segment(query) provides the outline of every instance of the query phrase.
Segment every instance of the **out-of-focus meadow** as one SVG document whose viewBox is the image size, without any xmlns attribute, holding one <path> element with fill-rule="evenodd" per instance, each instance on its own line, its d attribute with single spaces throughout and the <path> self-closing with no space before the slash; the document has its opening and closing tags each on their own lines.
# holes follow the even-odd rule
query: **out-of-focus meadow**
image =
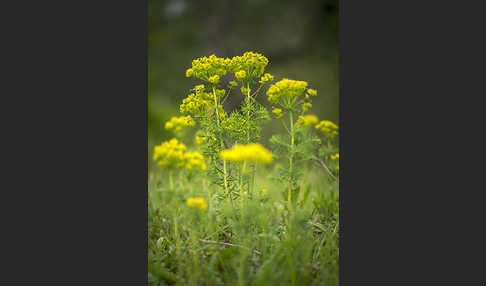
<svg viewBox="0 0 486 286">
<path fill-rule="evenodd" d="M 149 0 L 149 36 L 148 40 L 149 56 L 148 108 L 149 162 L 149 171 L 156 167 L 152 159 L 153 146 L 173 136 L 164 129 L 164 123 L 173 116 L 180 116 L 179 105 L 198 81 L 192 78 L 185 78 L 185 70 L 190 67 L 192 59 L 213 54 L 219 57 L 231 57 L 241 55 L 247 50 L 264 54 L 271 61 L 265 70 L 274 75 L 276 82 L 284 77 L 307 81 L 319 94 L 315 99 L 310 113 L 317 115 L 321 119 L 327 119 L 339 124 L 338 103 L 338 0 L 304 1 L 266 0 L 240 1 L 230 0 L 208 1 L 180 0 Z M 272 133 L 279 132 L 284 128 L 274 119 L 263 126 L 261 143 L 266 144 Z M 230 111 L 238 106 L 241 99 L 230 98 L 225 103 L 225 110 Z M 268 107 L 268 103 L 263 96 L 258 101 Z"/>
</svg>

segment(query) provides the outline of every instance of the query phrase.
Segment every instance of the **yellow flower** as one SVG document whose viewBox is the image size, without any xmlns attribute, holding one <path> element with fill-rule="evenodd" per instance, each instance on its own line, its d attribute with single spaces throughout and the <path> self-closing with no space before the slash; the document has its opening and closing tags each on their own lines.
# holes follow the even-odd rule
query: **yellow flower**
<svg viewBox="0 0 486 286">
<path fill-rule="evenodd" d="M 279 118 L 282 117 L 282 109 L 278 108 L 273 108 L 272 113 L 274 113 L 278 119 Z"/>
<path fill-rule="evenodd" d="M 339 153 L 337 153 L 335 154 L 330 156 L 331 160 L 338 160 L 339 158 Z"/>
<path fill-rule="evenodd" d="M 314 125 L 318 123 L 318 119 L 317 116 L 313 115 L 306 115 L 304 116 L 299 116 L 299 118 L 297 122 L 299 124 L 306 126 Z"/>
<path fill-rule="evenodd" d="M 203 171 L 206 170 L 206 164 L 205 164 L 203 155 L 198 152 L 187 152 L 185 153 L 184 154 L 184 160 L 186 161 L 185 168 L 189 170 L 199 170 Z"/>
<path fill-rule="evenodd" d="M 168 130 L 172 130 L 177 133 L 178 132 L 180 132 L 183 128 L 193 126 L 195 125 L 195 122 L 189 114 L 188 116 L 174 117 L 171 118 L 171 120 L 165 123 L 165 129 Z"/>
<path fill-rule="evenodd" d="M 284 79 L 274 84 L 269 88 L 267 92 L 268 100 L 272 103 L 277 104 L 281 98 L 287 98 L 288 100 L 292 100 L 296 97 L 298 97 L 303 94 L 307 86 L 307 82 L 303 81 L 297 81 L 284 78 Z"/>
<path fill-rule="evenodd" d="M 205 92 L 205 85 L 199 85 L 194 88 L 195 92 L 190 94 L 185 98 L 180 106 L 180 112 L 184 114 L 190 113 L 193 114 L 197 114 L 205 107 L 212 104 L 213 98 L 211 94 Z"/>
<path fill-rule="evenodd" d="M 243 70 L 236 72 L 235 75 L 236 78 L 241 81 L 242 80 L 246 77 L 246 72 Z"/>
<path fill-rule="evenodd" d="M 330 136 L 333 136 L 337 134 L 338 126 L 332 122 L 327 120 L 324 120 L 319 123 L 320 124 L 315 125 L 315 128 L 326 134 Z"/>
<path fill-rule="evenodd" d="M 241 162 L 242 161 L 252 161 L 260 163 L 271 163 L 273 159 L 272 158 L 272 154 L 266 149 L 261 145 L 257 143 L 250 143 L 252 144 L 244 145 L 238 144 L 234 145 L 231 149 L 227 149 L 220 152 L 220 158 L 224 160 Z"/>
<path fill-rule="evenodd" d="M 204 198 L 199 197 L 197 198 L 188 198 L 187 201 L 187 206 L 189 207 L 193 207 L 198 208 L 203 211 L 207 210 L 208 207 L 206 202 L 204 199 Z"/>
<path fill-rule="evenodd" d="M 307 94 L 309 94 L 311 96 L 316 96 L 317 95 L 317 91 L 314 89 L 309 89 L 307 90 Z"/>
<path fill-rule="evenodd" d="M 263 194 L 267 193 L 267 190 L 264 188 L 263 188 L 259 191 Z"/>
<path fill-rule="evenodd" d="M 218 75 L 213 75 L 215 76 L 211 76 L 208 81 L 213 84 L 217 84 L 219 82 L 220 78 Z"/>
<path fill-rule="evenodd" d="M 240 78 L 245 78 L 248 76 L 255 78 L 259 78 L 263 73 L 265 68 L 268 64 L 268 59 L 264 56 L 262 54 L 250 52 L 245 52 L 242 56 L 238 56 L 234 57 L 228 62 L 227 67 L 228 71 L 236 73 L 239 71 L 252 71 L 252 74 L 244 76 Z M 235 73 L 235 78 L 237 77 Z"/>
<path fill-rule="evenodd" d="M 238 83 L 235 81 L 231 81 L 229 82 L 230 86 L 234 87 L 238 86 Z"/>
<path fill-rule="evenodd" d="M 227 61 L 225 59 L 216 57 L 214 54 L 209 57 L 203 57 L 196 59 L 192 61 L 192 67 L 186 71 L 186 77 L 195 77 L 207 81 L 219 81 L 219 78 L 227 73 L 226 63 Z M 217 74 L 218 78 L 213 77 Z"/>
<path fill-rule="evenodd" d="M 184 155 L 184 151 L 186 150 L 186 146 L 182 143 L 180 143 L 175 137 L 169 141 L 162 142 L 160 145 L 154 147 L 154 151 L 153 158 L 161 167 L 166 168 L 183 168 L 185 164 Z"/>
<path fill-rule="evenodd" d="M 312 107 L 312 104 L 308 102 L 306 104 L 305 102 L 302 106 L 302 109 L 304 113 L 308 111 L 308 108 Z"/>
<path fill-rule="evenodd" d="M 265 75 L 261 77 L 260 83 L 264 84 L 265 83 L 272 81 L 273 81 L 274 77 L 271 74 L 267 73 Z"/>
<path fill-rule="evenodd" d="M 187 69 L 186 72 L 186 77 L 190 77 L 193 76 L 194 72 L 194 70 L 190 68 L 191 69 Z"/>
<path fill-rule="evenodd" d="M 197 145 L 201 145 L 205 142 L 205 138 L 202 136 L 196 135 L 195 137 L 195 141 Z"/>
</svg>

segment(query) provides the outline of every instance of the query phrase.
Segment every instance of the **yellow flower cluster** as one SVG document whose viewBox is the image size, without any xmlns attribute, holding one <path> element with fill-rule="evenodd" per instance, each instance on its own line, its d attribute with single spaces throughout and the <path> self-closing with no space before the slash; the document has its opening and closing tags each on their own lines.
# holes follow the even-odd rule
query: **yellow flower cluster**
<svg viewBox="0 0 486 286">
<path fill-rule="evenodd" d="M 265 75 L 261 77 L 260 82 L 260 83 L 264 84 L 266 83 L 274 80 L 274 78 L 271 74 L 267 73 Z"/>
<path fill-rule="evenodd" d="M 192 114 L 196 114 L 202 110 L 200 109 L 211 104 L 212 102 L 212 94 L 206 93 L 204 85 L 199 85 L 195 87 L 195 93 L 189 94 L 187 98 L 185 98 L 180 106 L 180 112 L 184 114 L 190 113 Z"/>
<path fill-rule="evenodd" d="M 241 56 L 237 56 L 232 58 L 229 62 L 227 66 L 228 71 L 235 73 L 242 71 L 246 71 L 251 73 L 249 76 L 256 78 L 259 78 L 263 73 L 265 68 L 268 64 L 268 59 L 264 56 L 262 54 L 250 52 L 246 52 Z M 241 78 L 246 78 L 246 74 Z"/>
<path fill-rule="evenodd" d="M 195 137 L 195 141 L 197 145 L 201 145 L 205 142 L 205 138 L 203 136 L 197 135 Z"/>
<path fill-rule="evenodd" d="M 246 76 L 246 72 L 243 70 L 236 72 L 235 75 L 236 79 L 240 80 L 240 81 L 244 79 Z"/>
<path fill-rule="evenodd" d="M 208 81 L 212 84 L 217 84 L 219 81 L 220 77 L 218 75 L 214 75 L 214 76 L 209 77 Z"/>
<path fill-rule="evenodd" d="M 192 61 L 192 67 L 186 71 L 186 77 L 195 77 L 209 82 L 213 81 L 213 83 L 219 81 L 219 77 L 224 76 L 227 72 L 226 66 L 230 63 L 230 59 L 217 58 L 214 54 L 209 57 L 203 57 L 196 59 Z M 213 77 L 217 74 L 217 78 Z"/>
<path fill-rule="evenodd" d="M 193 126 L 195 125 L 195 122 L 189 114 L 188 116 L 174 117 L 171 118 L 171 120 L 165 123 L 165 129 L 168 130 L 172 130 L 175 132 L 180 132 L 183 128 Z"/>
<path fill-rule="evenodd" d="M 303 113 L 307 112 L 310 107 L 312 107 L 312 104 L 309 102 L 305 102 L 307 103 L 302 104 L 302 109 Z"/>
<path fill-rule="evenodd" d="M 184 144 L 179 142 L 175 137 L 169 141 L 162 142 L 160 145 L 154 147 L 154 153 L 153 158 L 158 164 L 164 168 L 185 168 L 189 170 L 199 170 L 203 171 L 206 170 L 206 165 L 204 161 L 204 157 L 198 152 L 185 152 L 186 148 Z"/>
<path fill-rule="evenodd" d="M 184 151 L 186 150 L 186 146 L 182 143 L 180 143 L 175 137 L 169 141 L 162 142 L 160 145 L 154 147 L 154 151 L 153 158 L 159 165 L 165 168 L 181 168 L 185 166 L 184 157 Z"/>
<path fill-rule="evenodd" d="M 279 118 L 282 117 L 282 109 L 278 108 L 273 108 L 272 113 L 274 113 L 278 119 Z"/>
<path fill-rule="evenodd" d="M 332 122 L 327 120 L 324 120 L 315 126 L 315 128 L 328 135 L 333 136 L 337 134 L 338 126 Z"/>
<path fill-rule="evenodd" d="M 339 158 L 339 153 L 337 153 L 335 154 L 330 156 L 330 159 L 333 160 L 338 160 Z"/>
<path fill-rule="evenodd" d="M 297 123 L 305 126 L 316 125 L 319 121 L 317 116 L 313 115 L 307 115 L 303 116 L 299 116 Z"/>
<path fill-rule="evenodd" d="M 260 163 L 271 163 L 273 159 L 272 158 L 272 154 L 266 149 L 261 145 L 257 143 L 253 143 L 245 145 L 238 144 L 234 145 L 231 149 L 227 149 L 220 152 L 220 158 L 224 160 L 241 162 L 242 161 L 252 161 Z"/>
<path fill-rule="evenodd" d="M 198 197 L 200 198 L 188 198 L 187 201 L 187 205 L 188 207 L 192 207 L 199 208 L 199 209 L 204 211 L 207 210 L 208 207 L 206 201 L 202 198 Z"/>
<path fill-rule="evenodd" d="M 206 164 L 205 164 L 203 155 L 198 152 L 185 152 L 184 155 L 185 164 L 185 168 L 189 170 L 199 170 L 203 171 L 206 170 Z"/>
<path fill-rule="evenodd" d="M 304 81 L 297 81 L 284 78 L 284 79 L 272 85 L 267 91 L 268 101 L 275 104 L 279 103 L 280 98 L 287 98 L 289 101 L 303 94 L 308 84 Z"/>
<path fill-rule="evenodd" d="M 308 89 L 307 92 L 307 94 L 311 96 L 315 96 L 317 95 L 317 91 L 314 89 Z"/>
</svg>

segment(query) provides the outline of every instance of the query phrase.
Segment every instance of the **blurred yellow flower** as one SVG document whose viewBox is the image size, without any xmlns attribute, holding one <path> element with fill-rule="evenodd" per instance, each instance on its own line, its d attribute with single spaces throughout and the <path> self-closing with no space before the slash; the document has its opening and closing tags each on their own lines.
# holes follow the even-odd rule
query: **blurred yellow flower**
<svg viewBox="0 0 486 286">
<path fill-rule="evenodd" d="M 324 120 L 319 123 L 320 124 L 315 125 L 315 128 L 324 133 L 328 135 L 333 136 L 337 134 L 338 126 L 332 122 L 327 120 Z"/>
<path fill-rule="evenodd" d="M 194 207 L 199 208 L 199 209 L 204 211 L 207 210 L 208 207 L 206 201 L 204 200 L 205 199 L 200 197 L 198 198 L 188 198 L 187 201 L 187 206 L 190 207 Z"/>
<path fill-rule="evenodd" d="M 184 155 L 184 151 L 186 150 L 186 146 L 182 143 L 180 143 L 175 137 L 169 141 L 162 142 L 160 145 L 154 147 L 154 151 L 153 158 L 159 165 L 165 168 L 183 168 L 185 164 Z"/>
<path fill-rule="evenodd" d="M 306 115 L 304 116 L 299 116 L 299 118 L 297 122 L 299 124 L 306 126 L 314 125 L 318 123 L 319 121 L 317 116 L 313 115 Z"/>
<path fill-rule="evenodd" d="M 278 108 L 274 108 L 272 111 L 272 114 L 273 112 L 276 116 L 278 118 L 282 117 L 282 109 Z"/>
<path fill-rule="evenodd" d="M 339 153 L 337 153 L 335 154 L 330 156 L 331 160 L 338 160 L 339 158 Z"/>
<path fill-rule="evenodd" d="M 203 171 L 206 170 L 206 164 L 205 164 L 203 155 L 198 152 L 187 152 L 183 155 L 185 162 L 185 168 L 189 170 L 199 170 Z"/>
<path fill-rule="evenodd" d="M 273 159 L 272 158 L 272 154 L 266 149 L 261 145 L 257 143 L 246 144 L 248 145 L 235 144 L 232 148 L 221 151 L 220 156 L 221 159 L 231 161 L 251 161 L 261 163 L 271 163 Z"/>
<path fill-rule="evenodd" d="M 165 123 L 165 129 L 167 130 L 171 130 L 175 132 L 180 132 L 183 128 L 196 125 L 195 124 L 195 122 L 189 114 L 188 116 L 174 117 L 171 118 L 171 120 Z"/>
</svg>

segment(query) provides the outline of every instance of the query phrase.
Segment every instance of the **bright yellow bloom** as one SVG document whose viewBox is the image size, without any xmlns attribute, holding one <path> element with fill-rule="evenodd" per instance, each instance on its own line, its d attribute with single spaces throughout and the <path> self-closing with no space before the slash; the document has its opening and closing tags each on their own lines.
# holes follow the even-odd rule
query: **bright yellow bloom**
<svg viewBox="0 0 486 286">
<path fill-rule="evenodd" d="M 200 145 L 204 143 L 205 142 L 205 138 L 202 136 L 196 135 L 195 137 L 195 141 L 197 145 Z"/>
<path fill-rule="evenodd" d="M 211 76 L 208 81 L 213 84 L 217 84 L 219 82 L 220 78 L 218 75 L 213 75 L 215 76 Z"/>
<path fill-rule="evenodd" d="M 272 113 L 274 113 L 278 119 L 279 118 L 282 117 L 282 109 L 278 108 L 273 108 Z"/>
<path fill-rule="evenodd" d="M 185 164 L 184 155 L 184 151 L 186 150 L 186 146 L 182 143 L 180 143 L 175 137 L 169 141 L 162 142 L 160 145 L 154 147 L 154 151 L 153 158 L 159 165 L 165 168 L 183 168 Z"/>
<path fill-rule="evenodd" d="M 180 106 L 180 112 L 184 114 L 190 113 L 195 114 L 199 113 L 203 108 L 212 104 L 213 98 L 211 94 L 205 92 L 205 85 L 199 85 L 194 88 L 195 92 L 190 94 L 185 98 Z"/>
<path fill-rule="evenodd" d="M 207 210 L 208 207 L 206 201 L 204 200 L 205 199 L 200 197 L 198 198 L 188 198 L 187 201 L 187 206 L 190 207 L 194 207 L 199 208 L 199 209 L 204 211 Z"/>
<path fill-rule="evenodd" d="M 235 75 L 236 78 L 241 81 L 242 80 L 246 77 L 246 72 L 243 70 L 236 72 Z"/>
<path fill-rule="evenodd" d="M 193 76 L 194 72 L 194 70 L 192 69 L 187 69 L 186 72 L 186 77 L 189 77 Z"/>
<path fill-rule="evenodd" d="M 260 83 L 262 83 L 263 84 L 274 80 L 274 78 L 271 74 L 267 73 L 265 75 L 261 77 Z"/>
<path fill-rule="evenodd" d="M 332 122 L 327 120 L 324 120 L 315 126 L 315 128 L 328 135 L 333 136 L 337 134 L 338 126 Z"/>
<path fill-rule="evenodd" d="M 285 98 L 292 101 L 295 97 L 298 97 L 303 94 L 307 86 L 307 82 L 303 81 L 299 81 L 291 80 L 284 78 L 284 79 L 274 84 L 269 88 L 267 92 L 268 100 L 272 103 L 277 104 L 281 98 Z"/>
<path fill-rule="evenodd" d="M 250 52 L 245 52 L 242 56 L 238 56 L 234 57 L 227 63 L 227 67 L 228 71 L 233 72 L 231 73 L 236 73 L 240 71 L 252 71 L 252 74 L 248 75 L 244 74 L 241 79 L 245 78 L 248 76 L 255 78 L 258 78 L 262 76 L 265 68 L 268 64 L 268 59 L 264 56 L 262 54 Z M 235 75 L 238 78 L 236 74 Z"/>
<path fill-rule="evenodd" d="M 196 59 L 192 61 L 192 67 L 186 71 L 186 77 L 195 77 L 206 81 L 219 81 L 219 78 L 227 73 L 226 64 L 226 60 L 222 58 L 219 58 L 214 55 L 209 56 L 211 57 L 203 57 Z M 215 75 L 219 76 L 216 80 Z"/>
<path fill-rule="evenodd" d="M 224 160 L 241 162 L 242 161 L 252 161 L 260 163 L 271 163 L 273 159 L 272 158 L 272 154 L 266 149 L 261 145 L 257 143 L 253 143 L 245 145 L 238 144 L 234 145 L 231 149 L 227 149 L 220 152 L 220 158 Z"/>
<path fill-rule="evenodd" d="M 302 109 L 304 113 L 307 112 L 310 107 L 312 107 L 312 104 L 308 102 L 306 104 L 305 102 L 302 106 Z"/>
<path fill-rule="evenodd" d="M 189 170 L 199 170 L 203 171 L 206 170 L 206 164 L 205 164 L 203 155 L 198 152 L 185 152 L 184 155 L 185 164 L 185 168 Z"/>
<path fill-rule="evenodd" d="M 339 158 L 339 153 L 337 153 L 335 154 L 330 156 L 330 159 L 333 160 L 338 160 Z"/>
<path fill-rule="evenodd" d="M 314 89 L 309 89 L 307 90 L 307 94 L 309 94 L 311 96 L 316 96 L 317 95 L 317 91 Z"/>
<path fill-rule="evenodd" d="M 231 81 L 229 82 L 230 86 L 234 87 L 238 86 L 238 83 L 235 81 Z"/>
<path fill-rule="evenodd" d="M 306 126 L 314 125 L 318 123 L 319 121 L 317 117 L 318 116 L 312 115 L 307 115 L 303 116 L 299 116 L 299 118 L 297 122 L 299 124 Z"/>
<path fill-rule="evenodd" d="M 195 125 L 195 122 L 189 114 L 188 116 L 174 117 L 171 118 L 171 120 L 165 123 L 165 129 L 168 130 L 172 130 L 175 132 L 180 132 L 183 128 L 193 126 Z"/>
</svg>

